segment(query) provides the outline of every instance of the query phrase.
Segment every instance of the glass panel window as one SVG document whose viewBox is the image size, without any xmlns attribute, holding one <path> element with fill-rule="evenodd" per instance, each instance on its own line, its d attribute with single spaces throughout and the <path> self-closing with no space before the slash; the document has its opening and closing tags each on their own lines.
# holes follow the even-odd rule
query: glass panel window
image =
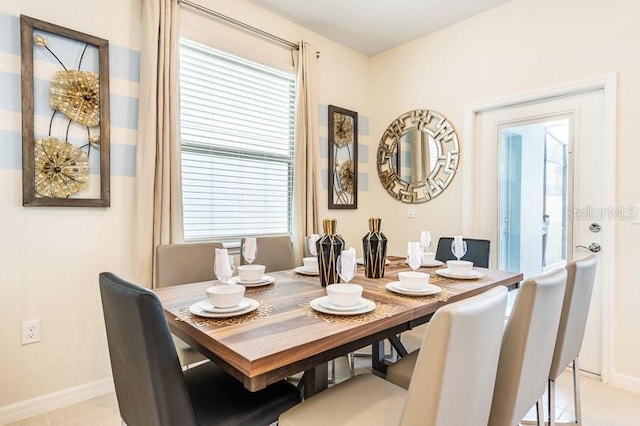
<svg viewBox="0 0 640 426">
<path fill-rule="evenodd" d="M 186 241 L 218 239 L 234 239 L 245 235 L 290 234 L 292 221 L 293 159 L 295 120 L 295 80 L 294 75 L 251 62 L 185 39 L 180 40 L 180 116 L 184 237 Z"/>
</svg>

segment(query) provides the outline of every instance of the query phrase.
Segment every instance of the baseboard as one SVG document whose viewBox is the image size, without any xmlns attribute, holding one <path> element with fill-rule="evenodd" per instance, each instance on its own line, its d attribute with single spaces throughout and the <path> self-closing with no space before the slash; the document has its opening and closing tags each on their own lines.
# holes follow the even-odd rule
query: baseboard
<svg viewBox="0 0 640 426">
<path fill-rule="evenodd" d="M 637 393 L 640 393 L 640 378 L 626 375 L 617 372 L 613 372 L 610 377 L 609 384 L 613 386 L 617 387 Z"/>
<path fill-rule="evenodd" d="M 111 378 L 105 379 L 58 391 L 8 405 L 0 407 L 0 425 L 3 425 L 53 410 L 99 396 L 114 391 L 114 384 Z"/>
</svg>

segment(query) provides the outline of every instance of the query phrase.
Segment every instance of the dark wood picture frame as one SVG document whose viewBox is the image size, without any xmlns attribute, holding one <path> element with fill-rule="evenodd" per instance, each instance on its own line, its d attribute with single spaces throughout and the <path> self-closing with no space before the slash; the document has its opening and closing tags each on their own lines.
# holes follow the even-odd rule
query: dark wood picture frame
<svg viewBox="0 0 640 426">
<path fill-rule="evenodd" d="M 22 97 L 22 150 L 23 172 L 23 206 L 55 206 L 78 207 L 110 207 L 110 130 L 109 107 L 109 45 L 107 40 L 42 21 L 31 17 L 20 15 L 21 44 L 21 59 L 22 77 L 21 81 Z M 34 88 L 34 31 L 39 31 L 66 38 L 94 47 L 98 49 L 99 114 L 100 192 L 100 198 L 45 197 L 36 194 L 35 163 L 35 146 L 34 105 L 35 101 Z M 47 102 L 42 99 L 38 102 Z"/>
<path fill-rule="evenodd" d="M 328 209 L 357 209 L 358 177 L 358 113 L 353 111 L 335 106 L 328 105 L 328 170 L 329 198 Z"/>
</svg>

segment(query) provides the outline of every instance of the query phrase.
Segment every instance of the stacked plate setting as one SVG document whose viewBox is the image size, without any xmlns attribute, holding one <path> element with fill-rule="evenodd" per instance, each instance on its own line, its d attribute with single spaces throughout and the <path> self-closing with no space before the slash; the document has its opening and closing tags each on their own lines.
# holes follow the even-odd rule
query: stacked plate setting
<svg viewBox="0 0 640 426">
<path fill-rule="evenodd" d="M 430 276 L 428 274 L 419 272 L 399 272 L 398 275 L 399 281 L 395 281 L 385 284 L 387 289 L 393 292 L 405 295 L 414 296 L 423 296 L 436 294 L 442 291 L 440 287 L 429 283 Z"/>
<path fill-rule="evenodd" d="M 332 284 L 326 287 L 327 295 L 314 299 L 310 302 L 310 306 L 315 310 L 325 313 L 335 315 L 356 315 L 366 313 L 375 309 L 375 302 L 368 299 L 362 298 L 363 287 L 355 284 Z"/>
</svg>

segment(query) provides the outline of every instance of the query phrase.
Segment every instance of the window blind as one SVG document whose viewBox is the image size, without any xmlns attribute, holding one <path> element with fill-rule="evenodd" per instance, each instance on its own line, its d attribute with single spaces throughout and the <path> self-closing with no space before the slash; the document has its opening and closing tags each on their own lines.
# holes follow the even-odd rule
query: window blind
<svg viewBox="0 0 640 426">
<path fill-rule="evenodd" d="M 295 120 L 295 81 L 293 75 L 242 59 L 186 39 L 180 39 L 180 114 L 184 239 L 188 241 L 212 239 L 232 239 L 248 235 L 278 234 L 291 233 L 293 181 L 293 159 Z"/>
</svg>

